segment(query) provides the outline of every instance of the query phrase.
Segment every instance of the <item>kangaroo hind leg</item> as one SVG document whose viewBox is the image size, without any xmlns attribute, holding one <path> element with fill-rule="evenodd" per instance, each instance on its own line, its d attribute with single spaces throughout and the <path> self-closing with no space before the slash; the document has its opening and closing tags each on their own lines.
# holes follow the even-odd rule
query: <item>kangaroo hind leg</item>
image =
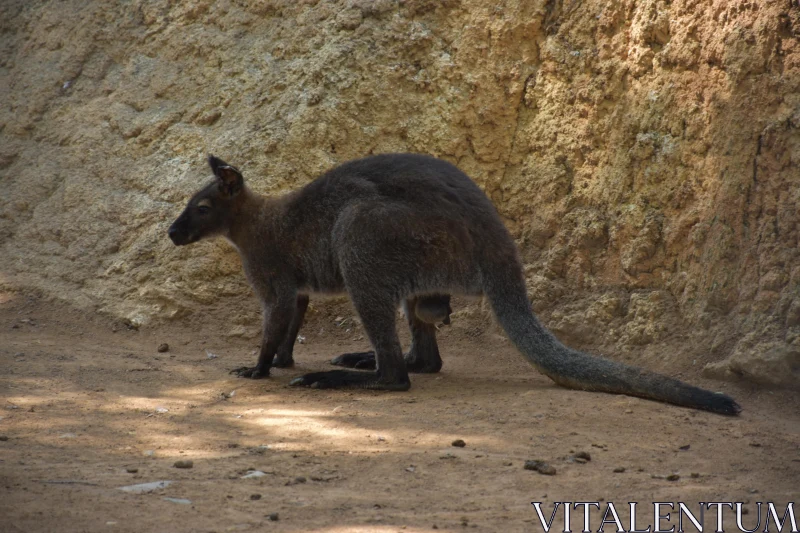
<svg viewBox="0 0 800 533">
<path fill-rule="evenodd" d="M 339 370 L 306 374 L 292 381 L 290 385 L 301 386 L 309 386 L 313 388 L 357 388 L 400 391 L 408 390 L 410 383 L 395 325 L 395 307 L 392 301 L 379 294 L 363 294 L 351 288 L 350 294 L 374 349 L 377 369 L 373 372 L 366 372 Z"/>
<path fill-rule="evenodd" d="M 436 338 L 436 323 L 441 322 L 449 324 L 449 317 L 451 310 L 449 303 L 450 297 L 437 295 L 428 297 L 410 298 L 404 302 L 404 309 L 412 336 L 411 347 L 404 357 L 408 371 L 418 373 L 436 373 L 440 371 L 442 363 Z"/>
<path fill-rule="evenodd" d="M 437 373 L 441 368 L 442 364 L 436 339 L 436 323 L 450 324 L 449 314 L 452 312 L 449 295 L 432 295 L 408 298 L 404 303 L 404 310 L 412 336 L 412 344 L 404 358 L 408 372 L 416 373 Z M 347 353 L 340 355 L 331 360 L 332 365 L 355 369 L 372 370 L 376 369 L 376 359 L 374 351 Z"/>
</svg>

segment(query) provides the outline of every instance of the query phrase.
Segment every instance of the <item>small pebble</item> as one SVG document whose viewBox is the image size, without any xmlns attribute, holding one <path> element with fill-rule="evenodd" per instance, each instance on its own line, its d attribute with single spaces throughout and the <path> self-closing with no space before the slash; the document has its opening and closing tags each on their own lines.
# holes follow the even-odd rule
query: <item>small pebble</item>
<svg viewBox="0 0 800 533">
<path fill-rule="evenodd" d="M 669 474 L 671 475 L 667 475 L 665 479 L 669 481 L 676 481 L 680 479 L 680 476 L 677 474 Z"/>
<path fill-rule="evenodd" d="M 591 461 L 591 456 L 588 452 L 582 451 L 578 451 L 574 456 L 575 461 L 581 463 L 585 463 Z"/>
<path fill-rule="evenodd" d="M 623 467 L 617 467 L 613 469 L 614 474 L 615 473 L 621 473 L 625 472 L 625 468 Z"/>
<path fill-rule="evenodd" d="M 157 351 L 160 353 L 164 353 L 169 351 L 169 345 L 166 343 L 162 343 L 158 346 Z"/>
<path fill-rule="evenodd" d="M 680 446 L 679 449 L 683 451 L 686 451 L 690 449 L 690 444 L 685 444 L 687 445 Z"/>
<path fill-rule="evenodd" d="M 159 481 L 141 484 L 131 485 L 130 486 L 118 487 L 118 489 L 127 492 L 137 494 L 145 494 L 165 488 L 173 483 L 172 481 L 164 480 L 163 481 Z"/>
<path fill-rule="evenodd" d="M 260 500 L 262 497 L 262 495 L 260 494 L 251 494 L 250 496 L 250 500 L 257 501 L 255 500 Z"/>
<path fill-rule="evenodd" d="M 0 435 L 0 441 L 2 441 L 4 442 L 9 440 L 9 437 L 6 435 Z"/>
<path fill-rule="evenodd" d="M 456 439 L 450 444 L 454 447 L 465 447 L 466 445 L 465 441 L 462 439 Z"/>
<path fill-rule="evenodd" d="M 551 476 L 556 474 L 556 470 L 553 466 L 546 464 L 542 464 L 537 470 L 540 474 L 547 475 Z"/>
<path fill-rule="evenodd" d="M 174 467 L 176 468 L 187 469 L 193 468 L 193 460 L 184 459 L 183 460 L 179 460 L 174 463 Z"/>
<path fill-rule="evenodd" d="M 279 520 L 279 516 L 277 512 L 273 512 L 275 513 L 272 513 L 267 516 L 270 521 L 277 521 Z"/>
<path fill-rule="evenodd" d="M 132 473 L 130 474 L 138 473 L 138 468 L 134 467 L 127 467 L 126 470 L 127 473 Z"/>
<path fill-rule="evenodd" d="M 700 474 L 696 472 L 692 472 L 690 475 L 691 478 L 696 479 L 700 477 Z"/>
<path fill-rule="evenodd" d="M 178 504 L 186 505 L 190 505 L 192 504 L 191 500 L 180 498 L 178 498 L 164 497 L 163 500 Z"/>
<path fill-rule="evenodd" d="M 544 462 L 536 460 L 527 460 L 524 465 L 524 469 L 529 470 L 533 470 L 538 472 L 544 475 L 556 475 L 556 469 L 550 465 Z"/>
</svg>

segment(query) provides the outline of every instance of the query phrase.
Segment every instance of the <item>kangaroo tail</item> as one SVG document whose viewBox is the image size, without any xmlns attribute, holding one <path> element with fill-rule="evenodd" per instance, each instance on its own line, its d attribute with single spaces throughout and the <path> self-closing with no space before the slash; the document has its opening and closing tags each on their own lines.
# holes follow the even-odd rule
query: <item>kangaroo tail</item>
<svg viewBox="0 0 800 533">
<path fill-rule="evenodd" d="M 542 326 L 534 314 L 529 303 L 521 273 L 511 273 L 507 262 L 504 266 L 496 265 L 493 275 L 487 276 L 484 290 L 500 323 L 512 341 L 528 360 L 533 365 L 559 385 L 569 388 L 630 395 L 727 415 L 737 415 L 742 409 L 731 397 L 699 388 L 675 379 L 624 364 L 594 356 L 566 347 Z M 497 275 L 504 271 L 510 275 L 506 277 Z"/>
</svg>

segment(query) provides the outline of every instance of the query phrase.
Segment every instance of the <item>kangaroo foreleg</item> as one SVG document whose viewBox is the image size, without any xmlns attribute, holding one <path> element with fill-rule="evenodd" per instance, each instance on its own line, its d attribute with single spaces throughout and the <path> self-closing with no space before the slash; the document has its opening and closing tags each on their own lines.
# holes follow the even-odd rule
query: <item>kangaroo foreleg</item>
<svg viewBox="0 0 800 533">
<path fill-rule="evenodd" d="M 298 295 L 296 302 L 296 307 L 286 335 L 283 341 L 279 347 L 272 363 L 272 367 L 286 368 L 294 366 L 293 354 L 293 350 L 298 333 L 303 324 L 304 317 L 309 303 L 309 297 L 306 295 Z"/>
<path fill-rule="evenodd" d="M 230 371 L 241 377 L 255 379 L 268 377 L 273 360 L 279 348 L 285 341 L 291 323 L 296 311 L 297 299 L 295 295 L 287 295 L 264 303 L 263 336 L 258 360 L 255 367 L 239 367 Z"/>
</svg>

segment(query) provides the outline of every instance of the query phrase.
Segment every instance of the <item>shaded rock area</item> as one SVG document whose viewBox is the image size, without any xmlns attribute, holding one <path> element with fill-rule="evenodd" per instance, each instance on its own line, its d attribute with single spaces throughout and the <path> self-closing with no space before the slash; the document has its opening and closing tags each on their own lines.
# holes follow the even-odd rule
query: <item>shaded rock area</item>
<svg viewBox="0 0 800 533">
<path fill-rule="evenodd" d="M 657 342 L 676 346 L 675 365 L 714 363 L 707 372 L 796 387 L 800 376 L 800 262 L 798 256 L 800 125 L 800 6 L 788 0 L 523 1 L 446 0 L 238 1 L 35 2 L 7 0 L 0 5 L 0 280 L 6 288 L 26 288 L 125 320 L 131 326 L 190 317 L 210 306 L 227 310 L 224 331 L 236 336 L 256 335 L 259 319 L 233 250 L 223 241 L 176 249 L 164 235 L 189 193 L 209 178 L 203 157 L 210 151 L 241 167 L 255 190 L 274 195 L 298 187 L 337 163 L 375 152 L 422 151 L 448 159 L 470 174 L 491 197 L 520 244 L 535 310 L 567 343 L 627 353 Z"/>
</svg>

